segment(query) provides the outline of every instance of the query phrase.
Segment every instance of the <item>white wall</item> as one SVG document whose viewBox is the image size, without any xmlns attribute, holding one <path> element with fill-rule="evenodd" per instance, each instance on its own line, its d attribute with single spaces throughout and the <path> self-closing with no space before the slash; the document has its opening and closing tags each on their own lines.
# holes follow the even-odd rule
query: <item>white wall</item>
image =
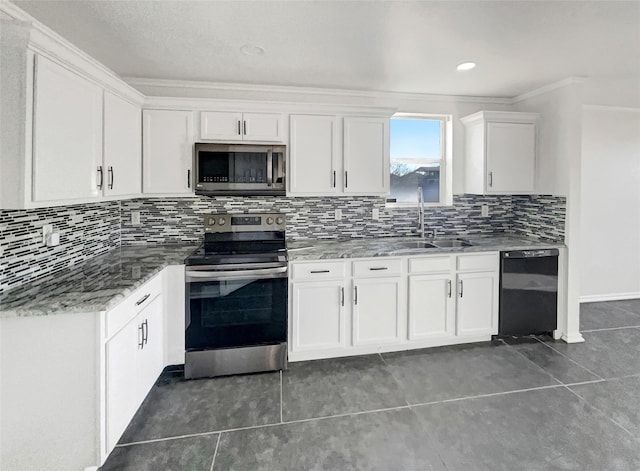
<svg viewBox="0 0 640 471">
<path fill-rule="evenodd" d="M 581 229 L 582 241 L 581 284 L 581 300 L 586 301 L 640 297 L 640 108 L 626 109 L 587 106 L 583 109 L 582 154 L 582 206 Z"/>
</svg>

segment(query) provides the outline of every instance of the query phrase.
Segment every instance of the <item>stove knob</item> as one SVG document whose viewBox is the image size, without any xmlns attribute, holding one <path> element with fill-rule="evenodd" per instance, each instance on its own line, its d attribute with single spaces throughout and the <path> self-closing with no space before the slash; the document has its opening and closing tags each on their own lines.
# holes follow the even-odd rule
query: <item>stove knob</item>
<svg viewBox="0 0 640 471">
<path fill-rule="evenodd" d="M 281 217 L 277 217 L 276 222 L 278 225 L 282 225 L 284 223 L 284 219 Z"/>
<path fill-rule="evenodd" d="M 210 217 L 208 220 L 208 224 L 211 226 L 214 226 L 216 223 L 216 219 L 214 217 Z"/>
<path fill-rule="evenodd" d="M 273 224 L 274 220 L 272 217 L 267 217 L 266 222 L 269 225 Z"/>
<path fill-rule="evenodd" d="M 220 219 L 219 217 L 218 224 L 220 225 L 224 225 L 226 222 L 225 218 L 221 217 Z"/>
</svg>

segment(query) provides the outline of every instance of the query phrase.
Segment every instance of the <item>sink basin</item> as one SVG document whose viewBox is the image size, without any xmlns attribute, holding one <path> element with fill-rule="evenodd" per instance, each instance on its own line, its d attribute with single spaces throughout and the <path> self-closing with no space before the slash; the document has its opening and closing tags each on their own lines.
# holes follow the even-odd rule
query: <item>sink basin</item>
<svg viewBox="0 0 640 471">
<path fill-rule="evenodd" d="M 435 245 L 429 242 L 422 240 L 418 240 L 416 241 L 409 241 L 399 242 L 397 245 L 405 249 L 416 249 L 433 248 L 437 247 Z"/>
<path fill-rule="evenodd" d="M 435 240 L 431 241 L 432 246 L 440 248 L 449 248 L 466 247 L 474 245 L 467 240 L 461 239 L 443 239 L 441 240 Z"/>
</svg>

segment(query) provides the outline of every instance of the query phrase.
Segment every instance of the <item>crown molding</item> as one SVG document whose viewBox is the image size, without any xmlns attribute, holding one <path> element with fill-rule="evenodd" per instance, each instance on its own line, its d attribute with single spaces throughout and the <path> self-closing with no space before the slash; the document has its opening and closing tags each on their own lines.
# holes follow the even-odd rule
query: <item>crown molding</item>
<svg viewBox="0 0 640 471">
<path fill-rule="evenodd" d="M 424 102 L 477 103 L 483 103 L 507 105 L 512 103 L 512 99 L 505 97 L 489 97 L 446 95 L 383 91 L 373 91 L 327 88 L 230 83 L 159 79 L 127 77 L 122 77 L 128 84 L 136 88 L 152 87 L 157 90 L 170 90 L 173 97 L 181 91 L 188 92 L 188 96 L 193 96 L 193 91 L 216 93 L 249 93 L 278 94 L 296 101 L 302 96 L 320 96 L 328 98 L 361 98 L 375 100 L 383 99 L 400 101 L 402 100 Z"/>
<path fill-rule="evenodd" d="M 556 82 L 554 82 L 549 84 L 525 93 L 517 96 L 511 99 L 510 104 L 514 104 L 522 101 L 528 99 L 547 93 L 556 89 L 568 86 L 574 84 L 582 84 L 588 79 L 585 77 L 569 77 Z"/>
<path fill-rule="evenodd" d="M 107 89 L 116 93 L 124 98 L 141 105 L 144 99 L 144 95 L 121 79 L 117 74 L 67 40 L 9 1 L 5 0 L 0 0 L 0 11 L 3 15 L 3 21 L 9 21 L 18 22 L 30 29 L 29 48 L 52 58 L 71 69 L 98 83 Z"/>
</svg>

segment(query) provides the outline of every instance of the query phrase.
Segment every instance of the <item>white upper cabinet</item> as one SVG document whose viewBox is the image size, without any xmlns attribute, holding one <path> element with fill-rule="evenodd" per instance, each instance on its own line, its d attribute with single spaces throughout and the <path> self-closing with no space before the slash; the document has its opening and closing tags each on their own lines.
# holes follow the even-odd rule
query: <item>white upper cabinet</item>
<svg viewBox="0 0 640 471">
<path fill-rule="evenodd" d="M 336 115 L 291 115 L 290 126 L 289 195 L 296 196 L 369 195 L 387 195 L 389 190 L 389 119 L 384 117 L 340 117 Z"/>
<path fill-rule="evenodd" d="M 283 124 L 283 115 L 276 113 L 255 113 L 202 111 L 200 115 L 200 139 L 205 140 L 230 141 L 267 141 L 280 142 L 284 141 Z"/>
<path fill-rule="evenodd" d="M 290 193 L 301 195 L 320 195 L 335 194 L 341 191 L 338 187 L 342 181 L 339 140 L 340 119 L 336 116 L 306 115 L 290 115 L 290 143 L 289 150 L 290 162 L 288 176 L 290 184 Z"/>
<path fill-rule="evenodd" d="M 474 194 L 530 194 L 536 192 L 536 122 L 539 116 L 533 113 L 511 112 L 479 112 L 461 119 L 466 128 L 465 169 L 465 191 Z"/>
<path fill-rule="evenodd" d="M 193 115 L 192 111 L 168 110 L 143 110 L 143 194 L 159 194 L 188 195 L 193 194 L 192 173 L 193 151 Z"/>
<path fill-rule="evenodd" d="M 32 198 L 33 202 L 44 202 L 62 200 L 83 200 L 98 197 L 107 178 L 102 167 L 102 111 L 103 91 L 99 86 L 64 67 L 42 56 L 36 56 L 34 86 L 33 147 L 32 173 L 33 177 Z"/>
<path fill-rule="evenodd" d="M 105 174 L 104 194 L 110 196 L 134 196 L 141 194 L 142 170 L 142 111 L 140 106 L 131 103 L 109 92 L 105 92 L 104 97 L 104 163 L 103 170 Z"/>
<path fill-rule="evenodd" d="M 386 195 L 389 191 L 389 118 L 344 117 L 344 193 L 368 195 Z"/>
</svg>

